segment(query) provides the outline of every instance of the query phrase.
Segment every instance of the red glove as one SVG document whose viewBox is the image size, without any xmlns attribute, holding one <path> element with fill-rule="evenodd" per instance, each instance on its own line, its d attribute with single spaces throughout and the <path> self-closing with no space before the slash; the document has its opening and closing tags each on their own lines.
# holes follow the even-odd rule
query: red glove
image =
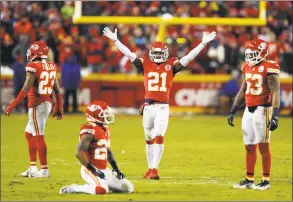
<svg viewBox="0 0 293 202">
<path fill-rule="evenodd" d="M 143 115 L 144 107 L 150 105 L 148 103 L 144 103 L 140 106 L 139 113 L 141 115 Z"/>
<path fill-rule="evenodd" d="M 6 116 L 9 116 L 13 110 L 18 104 L 22 102 L 27 95 L 27 92 L 26 92 L 22 90 L 21 90 L 18 95 L 13 101 L 6 109 L 5 112 Z"/>
<path fill-rule="evenodd" d="M 56 103 L 54 107 L 54 109 L 52 115 L 54 118 L 56 115 L 57 119 L 58 120 L 62 119 L 63 115 L 63 101 L 62 94 L 56 94 Z"/>
</svg>

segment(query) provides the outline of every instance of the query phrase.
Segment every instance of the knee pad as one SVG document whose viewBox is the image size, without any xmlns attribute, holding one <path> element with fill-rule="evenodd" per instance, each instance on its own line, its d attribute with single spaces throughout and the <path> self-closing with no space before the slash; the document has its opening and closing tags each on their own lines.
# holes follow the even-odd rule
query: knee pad
<svg viewBox="0 0 293 202">
<path fill-rule="evenodd" d="M 156 136 L 155 139 L 156 144 L 164 144 L 164 136 Z"/>
<path fill-rule="evenodd" d="M 248 153 L 252 153 L 256 152 L 257 145 L 245 145 L 246 150 Z"/>
<path fill-rule="evenodd" d="M 146 144 L 150 145 L 155 143 L 155 137 L 154 139 L 148 140 L 146 140 Z"/>
<path fill-rule="evenodd" d="M 96 186 L 95 191 L 96 195 L 106 194 L 109 192 L 107 190 L 100 186 Z"/>
</svg>

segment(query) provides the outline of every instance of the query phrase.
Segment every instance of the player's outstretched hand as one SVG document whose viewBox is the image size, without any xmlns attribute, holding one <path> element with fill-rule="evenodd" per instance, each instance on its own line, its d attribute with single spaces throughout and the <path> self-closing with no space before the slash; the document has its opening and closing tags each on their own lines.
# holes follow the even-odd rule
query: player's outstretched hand
<svg viewBox="0 0 293 202">
<path fill-rule="evenodd" d="M 8 106 L 5 110 L 5 115 L 8 116 L 12 113 L 13 108 L 10 106 Z"/>
<path fill-rule="evenodd" d="M 53 117 L 56 117 L 57 120 L 61 120 L 63 117 L 63 108 L 62 110 L 57 107 L 55 107 L 52 114 Z"/>
<path fill-rule="evenodd" d="M 213 40 L 216 36 L 216 32 L 214 30 L 213 32 L 208 34 L 205 32 L 203 33 L 202 42 L 204 45 L 208 44 L 209 42 Z"/>
<path fill-rule="evenodd" d="M 110 39 L 111 40 L 115 42 L 116 40 L 117 42 L 117 30 L 116 28 L 114 32 L 113 32 L 107 27 L 105 27 L 103 31 L 103 35 L 104 35 Z"/>
<path fill-rule="evenodd" d="M 269 128 L 269 130 L 274 131 L 276 128 L 277 130 L 278 124 L 278 118 L 274 116 L 273 116 L 270 121 L 268 126 Z"/>
<path fill-rule="evenodd" d="M 112 170 L 117 173 L 117 177 L 120 181 L 120 179 L 124 179 L 125 177 L 125 175 L 119 170 Z"/>
<path fill-rule="evenodd" d="M 229 113 L 229 115 L 227 119 L 229 125 L 234 127 L 233 121 L 235 114 L 231 113 Z"/>
</svg>

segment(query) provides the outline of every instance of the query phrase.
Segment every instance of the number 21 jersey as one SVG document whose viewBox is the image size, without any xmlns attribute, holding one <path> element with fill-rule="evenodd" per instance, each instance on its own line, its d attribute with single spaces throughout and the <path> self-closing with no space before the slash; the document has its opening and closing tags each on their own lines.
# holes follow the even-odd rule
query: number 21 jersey
<svg viewBox="0 0 293 202">
<path fill-rule="evenodd" d="M 56 77 L 56 66 L 54 63 L 50 62 L 47 63 L 38 61 L 36 62 L 29 62 L 26 67 L 26 71 L 34 73 L 35 77 L 35 80 L 33 84 L 28 93 L 28 107 L 31 108 L 35 107 L 43 102 L 48 101 L 52 102 L 50 97 L 52 93 L 53 89 L 54 82 Z"/>
<path fill-rule="evenodd" d="M 166 62 L 158 64 L 155 63 L 147 57 L 143 57 L 139 59 L 142 61 L 144 74 L 145 99 L 149 99 L 161 102 L 168 102 L 169 100 L 169 96 L 172 85 L 172 82 L 175 75 L 174 74 L 174 65 L 179 60 L 175 57 L 169 58 Z"/>
<path fill-rule="evenodd" d="M 242 68 L 242 72 L 244 75 L 246 82 L 247 86 L 246 90 L 245 95 L 246 106 L 256 106 L 267 105 L 271 103 L 272 99 L 272 95 L 269 89 L 267 78 L 268 74 L 279 74 L 280 72 L 280 68 L 278 64 L 276 62 L 272 61 L 264 61 L 257 65 L 251 66 L 250 66 L 246 63 L 243 64 Z"/>
</svg>

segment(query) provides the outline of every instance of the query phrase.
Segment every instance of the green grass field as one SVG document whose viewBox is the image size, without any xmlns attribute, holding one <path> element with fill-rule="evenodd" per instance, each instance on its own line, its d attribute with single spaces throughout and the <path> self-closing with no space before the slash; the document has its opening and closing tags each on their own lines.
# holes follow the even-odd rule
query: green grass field
<svg viewBox="0 0 293 202">
<path fill-rule="evenodd" d="M 254 190 L 232 190 L 231 185 L 243 179 L 245 171 L 245 152 L 242 140 L 239 115 L 235 121 L 236 127 L 229 127 L 226 123 L 226 117 L 214 116 L 198 116 L 190 118 L 176 117 L 171 117 L 165 140 L 165 151 L 159 168 L 161 179 L 157 181 L 150 181 L 142 178 L 147 168 L 145 154 L 145 143 L 140 116 L 116 116 L 116 123 L 111 126 L 111 147 L 115 155 L 120 168 L 135 187 L 135 192 L 131 194 L 112 194 L 100 196 L 95 196 L 82 194 L 78 195 L 58 195 L 59 190 L 62 186 L 77 183 L 83 184 L 80 174 L 80 166 L 74 155 L 78 140 L 79 128 L 86 118 L 82 115 L 78 116 L 66 116 L 60 122 L 50 118 L 47 124 L 46 133 L 46 138 L 48 149 L 48 157 L 51 179 L 33 179 L 20 177 L 21 172 L 27 169 L 29 161 L 26 140 L 24 136 L 24 130 L 27 120 L 26 116 L 13 114 L 8 118 L 1 115 L 1 200 L 25 200 L 29 201 L 40 200 L 60 200 L 64 201 L 77 200 L 195 200 L 271 200 L 279 201 L 284 200 L 292 200 L 292 125 L 291 118 L 280 118 L 280 126 L 271 138 L 272 161 L 271 184 L 271 189 L 263 192 Z M 262 173 L 261 166 L 261 158 L 259 154 L 256 169 L 256 180 L 260 182 Z"/>
</svg>

